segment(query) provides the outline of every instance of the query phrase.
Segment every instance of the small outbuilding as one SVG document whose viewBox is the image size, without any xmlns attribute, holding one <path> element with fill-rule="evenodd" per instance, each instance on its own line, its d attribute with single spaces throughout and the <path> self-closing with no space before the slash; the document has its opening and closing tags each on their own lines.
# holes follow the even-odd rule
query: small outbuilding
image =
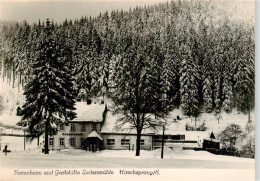
<svg viewBox="0 0 260 181">
<path fill-rule="evenodd" d="M 206 139 L 204 139 L 203 144 L 203 148 L 207 150 L 219 150 L 220 148 L 220 143 L 215 137 L 213 131 L 210 136 L 210 138 Z"/>
</svg>

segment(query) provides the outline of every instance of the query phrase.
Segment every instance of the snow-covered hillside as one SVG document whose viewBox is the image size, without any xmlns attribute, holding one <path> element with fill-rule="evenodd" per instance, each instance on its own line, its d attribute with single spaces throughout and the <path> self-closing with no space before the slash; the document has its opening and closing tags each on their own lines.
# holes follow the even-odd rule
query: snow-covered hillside
<svg viewBox="0 0 260 181">
<path fill-rule="evenodd" d="M 5 77 L 4 81 L 1 75 L 0 84 L 0 95 L 2 98 L 2 104 L 3 108 L 2 113 L 0 116 L 0 133 L 10 134 L 14 134 L 23 135 L 24 133 L 22 129 L 19 129 L 20 127 L 15 125 L 17 122 L 21 120 L 21 116 L 16 116 L 16 110 L 19 106 L 20 108 L 24 102 L 25 99 L 23 95 L 23 90 L 18 88 L 16 82 L 14 89 L 12 83 L 9 85 L 6 78 Z M 24 139 L 25 138 L 21 137 L 0 136 L 0 138 L 1 146 L 0 144 L 1 149 L 6 145 L 8 145 L 8 149 L 15 151 L 22 150 L 24 149 Z M 37 144 L 33 144 L 29 142 L 27 143 L 26 144 L 26 149 L 37 146 Z M 13 126 L 18 129 L 7 129 L 9 128 L 7 127 L 11 127 Z"/>
<path fill-rule="evenodd" d="M 13 89 L 12 85 L 13 87 L 12 83 L 9 85 L 6 78 L 3 81 L 3 79 L 1 76 L 0 83 L 0 96 L 2 96 L 3 100 L 3 105 L 4 109 L 2 113 L 2 115 L 16 115 L 16 110 L 19 105 L 21 107 L 25 100 L 25 98 L 23 94 L 23 90 L 22 88 L 18 89 L 18 87 L 17 83 L 14 84 L 15 86 Z M 9 123 L 12 124 L 14 123 Z M 2 119 L 1 121 L 3 121 Z"/>
</svg>

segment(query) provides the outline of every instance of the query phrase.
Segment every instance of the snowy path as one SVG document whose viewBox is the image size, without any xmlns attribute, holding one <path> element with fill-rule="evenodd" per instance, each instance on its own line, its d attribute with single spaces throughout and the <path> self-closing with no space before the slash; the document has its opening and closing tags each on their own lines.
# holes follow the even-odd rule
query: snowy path
<svg viewBox="0 0 260 181">
<path fill-rule="evenodd" d="M 66 151 L 59 152 L 52 152 L 48 155 L 40 154 L 35 152 L 14 152 L 6 156 L 1 152 L 1 167 L 10 169 L 15 168 L 183 168 L 219 169 L 255 169 L 255 160 L 253 159 L 240 158 L 236 157 L 214 155 L 203 151 L 195 152 L 197 151 L 184 151 L 169 153 L 166 152 L 164 160 L 160 159 L 160 155 L 158 150 L 152 151 L 141 151 L 141 157 L 137 158 L 134 156 L 134 152 L 130 151 L 111 151 L 107 150 L 95 153 L 91 153 L 80 150 Z"/>
</svg>

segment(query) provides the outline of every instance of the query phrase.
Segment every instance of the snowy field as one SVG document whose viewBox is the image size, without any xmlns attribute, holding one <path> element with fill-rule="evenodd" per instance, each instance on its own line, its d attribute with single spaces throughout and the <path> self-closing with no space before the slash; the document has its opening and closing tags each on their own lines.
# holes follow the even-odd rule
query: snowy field
<svg viewBox="0 0 260 181">
<path fill-rule="evenodd" d="M 134 181 L 140 180 L 187 181 L 222 181 L 226 180 L 231 181 L 251 181 L 255 180 L 254 174 L 255 172 L 255 160 L 253 159 L 235 157 L 229 156 L 215 155 L 205 151 L 199 151 L 175 149 L 170 149 L 166 147 L 164 151 L 164 159 L 160 159 L 160 149 L 151 151 L 147 151 L 141 150 L 141 157 L 135 157 L 135 151 L 121 150 L 105 150 L 98 152 L 87 152 L 83 150 L 72 150 L 50 151 L 49 155 L 42 154 L 40 147 L 38 148 L 30 149 L 23 151 L 15 151 L 8 154 L 0 153 L 0 162 L 1 166 L 0 173 L 4 181 L 11 180 L 27 181 L 30 180 L 34 181 L 37 180 L 61 180 L 65 181 L 78 180 L 136 180 Z M 15 170 L 20 171 L 43 171 L 63 172 L 66 170 L 77 170 L 81 175 L 47 175 L 38 176 L 16 175 L 14 174 Z M 122 169 L 124 171 L 146 171 L 159 173 L 159 175 L 127 175 L 121 174 Z M 102 171 L 105 170 L 113 171 L 114 175 L 99 175 L 93 174 L 85 175 L 81 174 L 85 171 Z"/>
<path fill-rule="evenodd" d="M 160 149 L 151 151 L 147 151 L 141 150 L 141 157 L 135 157 L 135 152 L 126 150 L 105 150 L 93 153 L 82 150 L 69 150 L 67 149 L 59 151 L 50 151 L 49 155 L 42 154 L 40 148 L 23 151 L 12 152 L 6 155 L 1 152 L 1 163 L 3 168 L 75 168 L 80 168 L 84 167 L 90 168 L 94 167 L 95 168 L 190 168 L 213 169 L 255 169 L 255 160 L 253 159 L 235 157 L 229 156 L 215 155 L 205 151 L 181 150 L 172 150 L 167 147 L 164 151 L 164 159 L 160 159 Z"/>
</svg>

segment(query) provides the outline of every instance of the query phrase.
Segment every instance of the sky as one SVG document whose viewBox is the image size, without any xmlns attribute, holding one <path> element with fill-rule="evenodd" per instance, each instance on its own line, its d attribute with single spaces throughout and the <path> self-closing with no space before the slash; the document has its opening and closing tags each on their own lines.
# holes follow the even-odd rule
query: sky
<svg viewBox="0 0 260 181">
<path fill-rule="evenodd" d="M 135 0 L 78 0 L 74 1 L 70 0 L 40 0 L 42 1 L 36 0 L 0 0 L 0 19 L 5 20 L 14 20 L 20 22 L 24 20 L 30 23 L 34 22 L 38 22 L 39 19 L 44 20 L 47 18 L 54 20 L 54 22 L 61 22 L 66 19 L 78 19 L 83 16 L 97 16 L 101 12 L 109 11 L 117 9 L 129 10 L 130 7 L 143 6 L 146 4 L 155 4 L 155 3 L 167 1 L 168 0 L 139 0 L 141 1 Z"/>
</svg>

